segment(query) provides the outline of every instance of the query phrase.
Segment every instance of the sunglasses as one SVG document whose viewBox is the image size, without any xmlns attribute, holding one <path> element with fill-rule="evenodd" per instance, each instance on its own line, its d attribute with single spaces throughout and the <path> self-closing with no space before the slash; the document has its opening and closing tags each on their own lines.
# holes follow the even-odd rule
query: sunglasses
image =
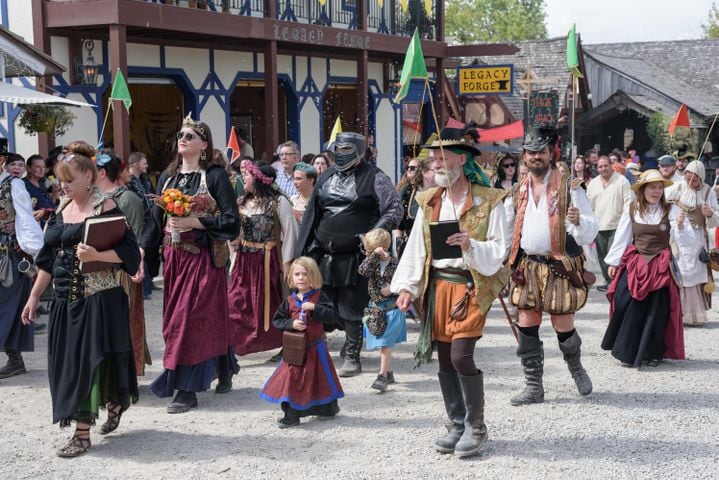
<svg viewBox="0 0 719 480">
<path fill-rule="evenodd" d="M 515 168 L 516 165 L 513 163 L 507 163 L 509 164 L 505 164 L 501 166 L 506 169 L 509 168 Z"/>
<path fill-rule="evenodd" d="M 408 166 L 407 169 L 407 171 L 415 171 L 417 170 L 417 166 Z"/>
<path fill-rule="evenodd" d="M 180 131 L 176 133 L 176 135 L 177 141 L 181 141 L 183 138 L 190 142 L 197 138 L 201 137 L 197 134 L 189 132 L 184 133 Z"/>
<path fill-rule="evenodd" d="M 75 154 L 67 154 L 63 153 L 63 154 L 58 155 L 57 159 L 58 161 L 69 162 L 73 160 L 75 158 Z"/>
</svg>

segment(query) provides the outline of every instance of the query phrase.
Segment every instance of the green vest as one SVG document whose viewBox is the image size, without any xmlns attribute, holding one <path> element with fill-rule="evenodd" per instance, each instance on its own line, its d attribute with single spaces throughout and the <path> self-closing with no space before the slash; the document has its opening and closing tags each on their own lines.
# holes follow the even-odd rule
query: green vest
<svg viewBox="0 0 719 480">
<path fill-rule="evenodd" d="M 478 199 L 480 201 L 473 201 L 472 207 L 466 210 L 459 219 L 460 230 L 469 232 L 471 238 L 477 241 L 486 241 L 489 217 L 492 209 L 505 198 L 508 192 L 504 190 L 497 189 L 471 184 L 471 195 L 473 200 Z M 475 287 L 475 294 L 481 313 L 485 315 L 498 295 L 508 282 L 510 275 L 510 269 L 504 264 L 493 276 L 485 276 L 474 270 L 469 270 L 473 279 Z M 437 187 L 422 192 L 417 195 L 417 200 L 423 211 L 425 248 L 427 253 L 424 268 L 424 283 L 422 289 L 423 295 L 428 285 L 430 269 L 432 260 L 429 225 L 432 220 L 433 206 L 437 201 L 441 202 L 441 198 L 444 188 Z"/>
</svg>

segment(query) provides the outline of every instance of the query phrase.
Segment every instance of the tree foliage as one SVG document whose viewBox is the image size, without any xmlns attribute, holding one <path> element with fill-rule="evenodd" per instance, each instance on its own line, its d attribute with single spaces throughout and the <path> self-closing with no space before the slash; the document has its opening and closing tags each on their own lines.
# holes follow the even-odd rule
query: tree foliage
<svg viewBox="0 0 719 480">
<path fill-rule="evenodd" d="M 542 39 L 547 37 L 546 17 L 544 0 L 447 0 L 445 4 L 445 36 L 453 37 L 458 44 L 468 44 L 478 42 L 495 42 Z"/>
<path fill-rule="evenodd" d="M 670 137 L 668 130 L 672 117 L 664 113 L 658 112 L 650 116 L 647 125 L 647 135 L 652 149 L 657 157 L 667 154 L 671 154 L 682 146 L 686 147 L 693 152 L 698 152 L 700 147 L 699 142 L 703 141 L 702 135 L 699 130 L 692 128 L 677 127 L 674 137 Z"/>
<path fill-rule="evenodd" d="M 719 8 L 717 8 L 716 4 L 713 2 L 710 11 L 708 15 L 708 24 L 702 24 L 702 28 L 704 32 L 704 37 L 707 39 L 719 39 Z"/>
</svg>

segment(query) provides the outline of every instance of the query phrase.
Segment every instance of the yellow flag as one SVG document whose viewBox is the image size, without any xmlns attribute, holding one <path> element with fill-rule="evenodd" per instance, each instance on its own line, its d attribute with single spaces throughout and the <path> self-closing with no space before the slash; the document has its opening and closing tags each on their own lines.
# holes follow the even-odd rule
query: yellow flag
<svg viewBox="0 0 719 480">
<path fill-rule="evenodd" d="M 378 6 L 380 10 L 384 7 L 383 6 L 384 0 L 377 0 Z"/>
<path fill-rule="evenodd" d="M 432 12 L 432 0 L 426 0 L 424 1 L 425 11 L 428 16 L 431 16 Z"/>
<path fill-rule="evenodd" d="M 324 7 L 326 3 L 326 0 L 319 0 L 320 5 Z"/>
<path fill-rule="evenodd" d="M 400 0 L 401 8 L 403 12 L 407 12 L 408 10 L 408 0 Z"/>
<path fill-rule="evenodd" d="M 330 135 L 329 142 L 330 143 L 334 142 L 336 138 L 339 133 L 342 133 L 342 130 L 340 116 L 338 116 L 335 122 Z"/>
</svg>

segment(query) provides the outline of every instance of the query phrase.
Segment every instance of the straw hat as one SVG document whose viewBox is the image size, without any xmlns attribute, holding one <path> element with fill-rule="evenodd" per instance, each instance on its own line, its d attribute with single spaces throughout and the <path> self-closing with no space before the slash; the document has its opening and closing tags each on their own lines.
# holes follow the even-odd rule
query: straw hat
<svg viewBox="0 0 719 480">
<path fill-rule="evenodd" d="M 466 140 L 465 136 L 467 133 L 464 129 L 445 127 L 440 132 L 439 138 L 426 145 L 422 145 L 422 149 L 427 149 L 434 150 L 442 148 L 455 148 L 464 151 L 473 155 L 480 155 L 481 151 L 472 144 Z"/>
<path fill-rule="evenodd" d="M 658 170 L 654 169 L 650 169 L 641 173 L 637 181 L 631 188 L 634 192 L 638 192 L 641 187 L 647 184 L 655 182 L 662 182 L 665 188 L 672 186 L 673 182 L 664 178 Z"/>
</svg>

